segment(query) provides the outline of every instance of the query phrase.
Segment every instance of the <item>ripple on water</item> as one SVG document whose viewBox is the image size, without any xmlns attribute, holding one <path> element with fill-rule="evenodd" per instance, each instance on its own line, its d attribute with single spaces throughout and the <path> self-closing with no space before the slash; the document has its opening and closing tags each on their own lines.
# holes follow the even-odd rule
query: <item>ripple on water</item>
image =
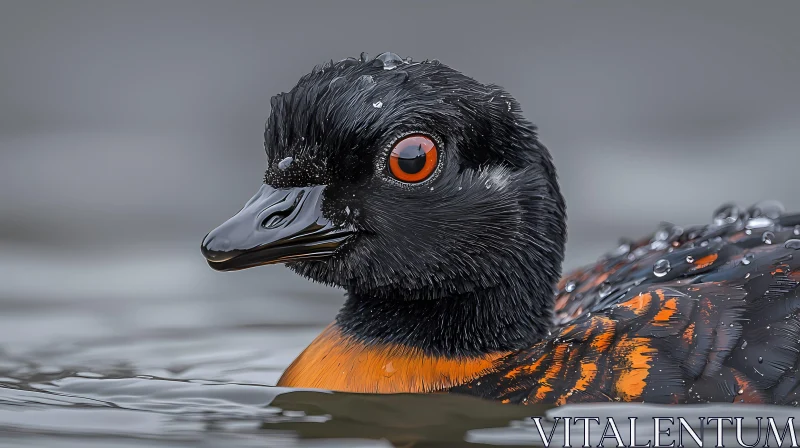
<svg viewBox="0 0 800 448">
<path fill-rule="evenodd" d="M 470 446 L 474 443 L 493 445 L 530 445 L 539 440 L 538 432 L 530 417 L 544 416 L 546 429 L 551 426 L 555 417 L 598 417 L 602 423 L 609 417 L 625 423 L 629 416 L 637 416 L 642 423 L 653 417 L 683 417 L 690 421 L 713 415 L 729 415 L 730 404 L 663 406 L 623 403 L 570 405 L 561 407 L 505 405 L 464 396 L 399 394 L 395 395 L 349 394 L 204 380 L 182 380 L 148 377 L 84 377 L 61 372 L 29 382 L 24 379 L 0 385 L 0 435 L 3 441 L 45 444 L 41 446 L 94 446 L 127 447 L 150 446 L 194 446 L 199 443 L 232 447 L 268 446 L 403 446 L 416 441 L 421 446 Z M 753 428 L 755 417 L 769 415 L 782 422 L 797 412 L 793 407 L 739 406 L 735 415 L 745 417 L 747 440 L 755 439 Z M 643 424 L 637 430 L 637 439 L 647 440 L 652 431 L 652 425 Z M 623 440 L 629 440 L 628 425 L 618 424 Z M 598 446 L 599 427 L 593 434 L 592 446 Z M 562 431 L 556 431 L 555 444 L 560 447 Z M 580 439 L 582 431 L 578 426 L 572 437 Z M 727 428 L 726 437 L 736 436 Z"/>
</svg>

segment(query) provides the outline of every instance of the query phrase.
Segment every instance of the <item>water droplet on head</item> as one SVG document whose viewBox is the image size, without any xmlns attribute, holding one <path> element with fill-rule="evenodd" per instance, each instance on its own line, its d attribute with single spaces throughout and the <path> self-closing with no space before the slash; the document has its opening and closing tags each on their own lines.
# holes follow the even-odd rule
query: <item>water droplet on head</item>
<svg viewBox="0 0 800 448">
<path fill-rule="evenodd" d="M 784 205 L 780 202 L 776 200 L 765 200 L 756 203 L 748 209 L 749 214 L 752 218 L 765 217 L 769 219 L 776 219 L 782 215 L 785 211 Z"/>
<path fill-rule="evenodd" d="M 743 257 L 742 262 L 743 265 L 748 265 L 752 262 L 755 257 L 754 254 L 750 253 L 748 253 Z"/>
<path fill-rule="evenodd" d="M 383 104 L 382 101 L 377 101 L 372 104 L 374 108 L 382 108 Z"/>
<path fill-rule="evenodd" d="M 396 54 L 391 52 L 384 52 L 377 56 L 374 60 L 383 66 L 384 70 L 391 70 L 396 69 L 398 65 L 406 63 L 403 59 Z"/>
<path fill-rule="evenodd" d="M 720 226 L 733 223 L 737 221 L 741 218 L 741 209 L 736 204 L 730 203 L 726 203 L 717 208 L 713 213 L 713 221 L 714 225 Z"/>
<path fill-rule="evenodd" d="M 800 236 L 800 225 L 798 225 L 796 226 L 795 227 L 793 231 L 793 234 L 796 235 Z"/>
<path fill-rule="evenodd" d="M 799 250 L 800 250 L 800 239 L 790 239 L 785 242 L 784 247 L 788 249 Z"/>
<path fill-rule="evenodd" d="M 569 281 L 565 286 L 564 290 L 568 293 L 570 293 L 574 291 L 576 289 L 577 285 L 575 281 Z"/>
<path fill-rule="evenodd" d="M 772 244 L 773 241 L 775 237 L 774 233 L 770 231 L 768 231 L 763 233 L 762 237 L 762 241 L 766 244 Z"/>
<path fill-rule="evenodd" d="M 686 258 L 686 262 L 689 263 L 694 263 L 694 257 L 691 255 L 687 255 Z"/>
<path fill-rule="evenodd" d="M 284 171 L 290 167 L 293 162 L 294 159 L 291 157 L 287 157 L 283 159 L 278 163 L 278 169 L 282 171 Z"/>
<path fill-rule="evenodd" d="M 758 358 L 758 362 L 761 363 L 763 363 L 763 357 L 759 356 Z"/>
<path fill-rule="evenodd" d="M 662 277 L 666 275 L 671 270 L 671 266 L 669 261 L 665 259 L 661 259 L 655 262 L 653 269 L 653 272 L 656 277 Z"/>
</svg>

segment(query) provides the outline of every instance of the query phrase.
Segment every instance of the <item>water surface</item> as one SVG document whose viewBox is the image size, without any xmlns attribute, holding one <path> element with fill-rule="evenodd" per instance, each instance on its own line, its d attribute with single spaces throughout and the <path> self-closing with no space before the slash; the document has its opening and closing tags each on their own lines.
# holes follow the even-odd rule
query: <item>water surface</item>
<svg viewBox="0 0 800 448">
<path fill-rule="evenodd" d="M 624 421 L 629 416 L 695 416 L 731 414 L 729 406 L 679 408 L 621 404 L 568 406 L 548 411 L 544 406 L 512 406 L 452 395 L 368 395 L 296 390 L 273 387 L 283 369 L 332 318 L 343 299 L 341 292 L 305 282 L 279 266 L 229 274 L 214 273 L 204 265 L 194 244 L 167 249 L 163 247 L 138 247 L 65 250 L 16 245 L 0 246 L 0 446 L 75 447 L 169 447 L 192 446 L 258 447 L 331 446 L 530 446 L 542 442 L 528 417 L 539 415 L 614 416 Z M 784 417 L 796 413 L 796 409 L 750 408 L 736 414 Z M 564 442 L 559 432 L 555 444 Z"/>
</svg>

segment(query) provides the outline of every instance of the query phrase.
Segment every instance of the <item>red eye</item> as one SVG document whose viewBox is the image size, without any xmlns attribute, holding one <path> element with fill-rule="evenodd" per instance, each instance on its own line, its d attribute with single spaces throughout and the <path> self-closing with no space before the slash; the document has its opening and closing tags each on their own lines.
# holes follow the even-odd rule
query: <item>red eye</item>
<svg viewBox="0 0 800 448">
<path fill-rule="evenodd" d="M 435 142 L 430 138 L 424 135 L 414 134 L 406 137 L 397 142 L 394 146 L 389 157 L 389 170 L 392 176 L 399 180 L 404 182 L 415 183 L 420 182 L 428 178 L 435 171 L 438 161 L 438 153 Z"/>
</svg>

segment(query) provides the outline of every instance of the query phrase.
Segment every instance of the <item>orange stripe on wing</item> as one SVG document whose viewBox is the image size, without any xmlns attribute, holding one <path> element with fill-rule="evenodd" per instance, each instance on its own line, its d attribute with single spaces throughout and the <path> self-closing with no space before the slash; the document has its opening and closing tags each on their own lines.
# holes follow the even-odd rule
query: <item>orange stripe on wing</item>
<svg viewBox="0 0 800 448">
<path fill-rule="evenodd" d="M 555 351 L 552 356 L 552 363 L 546 371 L 541 379 L 536 395 L 537 400 L 543 401 L 547 394 L 553 390 L 552 380 L 556 379 L 562 371 L 564 366 L 565 356 L 568 348 L 568 344 L 560 344 L 555 349 Z"/>
<path fill-rule="evenodd" d="M 503 376 L 507 379 L 512 379 L 523 373 L 528 374 L 532 374 L 537 372 L 541 366 L 544 360 L 548 358 L 553 353 L 549 352 L 546 352 L 539 357 L 536 361 L 529 365 L 521 365 L 516 367 L 512 369 Z"/>
<path fill-rule="evenodd" d="M 678 310 L 677 306 L 678 306 L 676 298 L 672 298 L 663 302 L 662 307 L 659 311 L 653 318 L 654 323 L 664 323 L 668 322 L 677 314 Z"/>
<path fill-rule="evenodd" d="M 694 262 L 694 270 L 698 270 L 703 269 L 713 264 L 718 258 L 718 254 L 714 253 L 699 259 Z"/>
<path fill-rule="evenodd" d="M 643 315 L 647 310 L 653 298 L 652 294 L 648 292 L 643 292 L 633 298 L 619 304 L 618 306 L 628 310 L 639 316 Z"/>
<path fill-rule="evenodd" d="M 580 362 L 580 376 L 571 390 L 559 397 L 556 401 L 557 405 L 565 404 L 568 398 L 578 391 L 585 391 L 592 383 L 595 379 L 599 370 L 598 364 L 602 357 L 607 355 L 607 351 L 611 344 L 615 335 L 615 322 L 606 317 L 597 316 L 592 318 L 591 328 L 598 332 L 594 336 L 590 344 L 591 350 Z"/>
<path fill-rule="evenodd" d="M 615 352 L 621 358 L 618 377 L 614 385 L 615 395 L 619 397 L 624 401 L 635 401 L 639 399 L 646 388 L 654 350 L 651 346 L 648 338 L 635 337 L 633 338 L 624 338 L 618 342 Z"/>
</svg>

